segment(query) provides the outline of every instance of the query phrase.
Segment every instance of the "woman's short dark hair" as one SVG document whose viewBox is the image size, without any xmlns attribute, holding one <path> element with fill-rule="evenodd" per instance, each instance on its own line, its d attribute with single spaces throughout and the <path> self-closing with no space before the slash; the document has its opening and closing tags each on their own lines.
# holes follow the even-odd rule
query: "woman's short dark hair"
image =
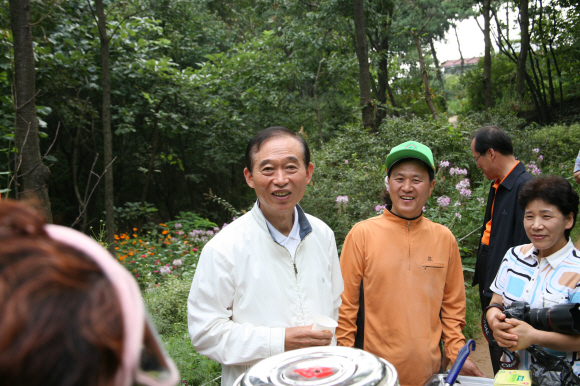
<svg viewBox="0 0 580 386">
<path fill-rule="evenodd" d="M 2 200 L 0 206 L 0 384 L 5 385 L 41 385 L 100 386 L 111 385 L 121 363 L 123 351 L 123 326 L 120 305 L 111 284 L 97 264 L 83 253 L 50 238 L 44 229 L 44 219 L 35 211 L 22 203 Z"/>
<path fill-rule="evenodd" d="M 504 130 L 497 126 L 485 126 L 475 132 L 472 137 L 475 141 L 474 148 L 478 153 L 482 154 L 486 153 L 488 149 L 493 149 L 503 155 L 513 155 L 513 146 L 510 138 Z"/>
<path fill-rule="evenodd" d="M 556 206 L 563 215 L 566 216 L 573 212 L 573 224 L 572 228 L 565 230 L 565 237 L 569 240 L 569 235 L 575 224 L 579 208 L 579 196 L 573 188 L 569 181 L 562 177 L 550 175 L 533 179 L 525 183 L 520 192 L 519 197 L 519 205 L 524 212 L 526 207 L 532 201 L 539 199 L 548 204 Z"/>
<path fill-rule="evenodd" d="M 284 127 L 278 126 L 274 126 L 265 129 L 256 134 L 249 142 L 246 149 L 245 160 L 245 166 L 252 174 L 253 170 L 253 158 L 255 153 L 258 152 L 263 142 L 271 138 L 287 136 L 296 139 L 301 145 L 303 149 L 303 159 L 306 168 L 310 163 L 310 151 L 306 142 L 302 136 Z"/>
</svg>

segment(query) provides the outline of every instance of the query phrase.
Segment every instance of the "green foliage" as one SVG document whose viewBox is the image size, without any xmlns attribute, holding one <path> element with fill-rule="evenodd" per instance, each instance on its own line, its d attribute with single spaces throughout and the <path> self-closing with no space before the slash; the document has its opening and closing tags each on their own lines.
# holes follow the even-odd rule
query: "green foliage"
<svg viewBox="0 0 580 386">
<path fill-rule="evenodd" d="M 143 206 L 138 202 L 125 202 L 124 207 L 114 207 L 115 214 L 115 218 L 118 220 L 124 221 L 127 223 L 131 223 L 138 219 L 142 217 L 148 218 L 154 213 L 158 211 L 152 204 L 145 202 Z"/>
<path fill-rule="evenodd" d="M 481 329 L 481 317 L 482 313 L 481 308 L 478 287 L 471 287 L 471 285 L 466 283 L 466 324 L 463 330 L 463 333 L 466 339 L 478 339 Z"/>
<path fill-rule="evenodd" d="M 151 319 L 157 330 L 160 334 L 165 335 L 180 334 L 187 331 L 187 299 L 191 284 L 191 280 L 182 280 L 176 277 L 169 277 L 162 286 L 152 287 L 148 288 L 144 292 L 143 298 Z"/>
<path fill-rule="evenodd" d="M 492 94 L 494 101 L 494 105 L 509 110 L 516 111 L 521 110 L 522 106 L 517 100 L 515 96 L 515 77 L 516 65 L 505 56 L 492 56 L 492 75 L 491 80 Z M 465 105 L 461 106 L 463 112 L 484 110 L 483 67 L 483 59 L 481 59 L 475 67 L 464 74 L 460 81 L 461 85 L 465 88 L 467 98 Z"/>
<path fill-rule="evenodd" d="M 115 235 L 115 248 L 117 252 L 117 258 L 127 269 L 133 273 L 142 288 L 149 288 L 153 285 L 162 283 L 168 278 L 177 276 L 189 280 L 193 278 L 201 250 L 206 243 L 221 230 L 216 227 L 210 230 L 200 229 L 192 229 L 194 223 L 206 227 L 215 224 L 192 213 L 182 213 L 182 219 L 166 224 L 161 224 L 149 227 L 149 230 L 139 234 L 137 228 L 133 228 L 133 232 Z M 184 225 L 178 221 L 183 221 L 186 230 L 191 229 L 188 233 L 184 232 Z"/>
<path fill-rule="evenodd" d="M 192 280 L 182 280 L 171 276 L 163 285 L 146 289 L 143 294 L 144 302 L 152 322 L 161 336 L 164 345 L 169 355 L 175 362 L 180 372 L 182 384 L 193 385 L 202 385 L 207 384 L 213 386 L 219 385 L 219 381 L 211 383 L 222 372 L 219 364 L 200 355 L 192 347 L 187 330 L 187 299 Z"/>
<path fill-rule="evenodd" d="M 201 355 L 194 350 L 191 344 L 187 332 L 179 335 L 162 336 L 162 340 L 169 356 L 173 359 L 180 372 L 181 381 L 180 385 L 207 386 L 219 386 L 221 382 L 220 378 L 221 374 L 221 366 L 220 364 Z M 185 302 L 186 298 L 181 300 Z"/>
<path fill-rule="evenodd" d="M 195 229 L 212 229 L 216 230 L 217 224 L 192 212 L 180 212 L 175 221 L 167 222 L 168 226 L 171 227 L 172 225 L 177 229 L 183 227 L 182 230 L 187 233 L 192 231 Z"/>
</svg>

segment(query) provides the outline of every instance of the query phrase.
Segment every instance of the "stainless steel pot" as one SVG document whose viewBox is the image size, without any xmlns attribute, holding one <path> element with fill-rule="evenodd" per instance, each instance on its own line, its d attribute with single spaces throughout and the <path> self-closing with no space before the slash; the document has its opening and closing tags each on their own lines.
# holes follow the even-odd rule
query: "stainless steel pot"
<svg viewBox="0 0 580 386">
<path fill-rule="evenodd" d="M 367 352 L 353 348 L 329 346 L 290 351 L 265 359 L 256 364 L 236 380 L 233 386 L 264 386 L 268 385 L 277 386 L 399 386 L 398 377 L 395 367 L 385 360 Z"/>
</svg>

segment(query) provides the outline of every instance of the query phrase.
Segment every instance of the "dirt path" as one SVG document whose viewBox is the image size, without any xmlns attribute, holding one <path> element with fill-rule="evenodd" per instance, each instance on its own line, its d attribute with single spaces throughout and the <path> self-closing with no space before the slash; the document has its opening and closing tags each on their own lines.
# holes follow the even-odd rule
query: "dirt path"
<svg viewBox="0 0 580 386">
<path fill-rule="evenodd" d="M 488 378 L 494 378 L 493 368 L 491 364 L 489 351 L 487 342 L 484 336 L 481 334 L 477 340 L 476 338 L 476 350 L 469 355 L 472 360 L 484 374 Z"/>
</svg>

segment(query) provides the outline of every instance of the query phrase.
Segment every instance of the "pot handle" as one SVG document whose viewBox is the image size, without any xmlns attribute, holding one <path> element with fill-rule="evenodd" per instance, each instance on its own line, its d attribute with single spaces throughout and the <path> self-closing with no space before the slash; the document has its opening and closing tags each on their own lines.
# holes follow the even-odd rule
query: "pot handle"
<svg viewBox="0 0 580 386">
<path fill-rule="evenodd" d="M 471 338 L 460 350 L 457 357 L 446 378 L 445 379 L 445 386 L 451 386 L 454 384 L 457 377 L 463 366 L 465 361 L 469 355 L 471 351 L 475 351 L 476 345 L 475 341 Z"/>
</svg>

